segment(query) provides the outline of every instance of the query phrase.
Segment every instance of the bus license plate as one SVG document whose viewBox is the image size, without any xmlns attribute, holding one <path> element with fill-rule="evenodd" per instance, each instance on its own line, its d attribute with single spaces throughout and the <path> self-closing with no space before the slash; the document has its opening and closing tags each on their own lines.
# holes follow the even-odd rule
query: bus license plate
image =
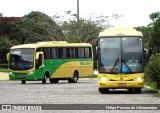
<svg viewBox="0 0 160 113">
<path fill-rule="evenodd" d="M 124 83 L 119 83 L 118 86 L 121 87 L 125 87 L 127 85 Z"/>
<path fill-rule="evenodd" d="M 22 75 L 18 75 L 18 78 L 24 78 L 24 76 Z"/>
</svg>

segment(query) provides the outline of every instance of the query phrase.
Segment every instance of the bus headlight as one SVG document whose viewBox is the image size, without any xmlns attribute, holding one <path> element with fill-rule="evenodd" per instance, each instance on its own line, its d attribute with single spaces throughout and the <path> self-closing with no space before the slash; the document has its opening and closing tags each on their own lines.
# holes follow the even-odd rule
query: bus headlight
<svg viewBox="0 0 160 113">
<path fill-rule="evenodd" d="M 140 81 L 144 79 L 140 77 L 139 78 L 135 78 L 132 80 L 136 81 Z"/>
<path fill-rule="evenodd" d="M 31 71 L 27 74 L 30 75 L 34 73 L 34 71 Z"/>
<path fill-rule="evenodd" d="M 13 73 L 11 72 L 9 72 L 9 75 L 13 75 Z"/>
<path fill-rule="evenodd" d="M 94 70 L 94 75 L 98 75 L 100 73 L 96 70 Z"/>
<path fill-rule="evenodd" d="M 104 82 L 105 81 L 110 81 L 110 79 L 105 77 L 103 77 L 99 79 Z"/>
</svg>

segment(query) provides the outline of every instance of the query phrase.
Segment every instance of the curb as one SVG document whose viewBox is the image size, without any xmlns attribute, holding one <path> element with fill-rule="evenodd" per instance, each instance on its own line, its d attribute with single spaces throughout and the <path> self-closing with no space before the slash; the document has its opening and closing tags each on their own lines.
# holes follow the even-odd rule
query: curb
<svg viewBox="0 0 160 113">
<path fill-rule="evenodd" d="M 9 80 L 9 73 L 1 72 L 0 73 L 0 80 Z"/>
</svg>

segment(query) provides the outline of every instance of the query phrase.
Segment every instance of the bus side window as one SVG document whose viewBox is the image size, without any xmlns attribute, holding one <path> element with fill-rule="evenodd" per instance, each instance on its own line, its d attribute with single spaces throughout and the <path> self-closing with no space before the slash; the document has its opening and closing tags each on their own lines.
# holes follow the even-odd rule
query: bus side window
<svg viewBox="0 0 160 113">
<path fill-rule="evenodd" d="M 75 58 L 79 58 L 78 55 L 78 48 L 75 48 Z"/>
<path fill-rule="evenodd" d="M 63 50 L 62 48 L 57 48 L 58 50 L 58 58 L 62 58 Z"/>
<path fill-rule="evenodd" d="M 84 48 L 80 47 L 82 48 L 78 48 L 78 58 L 84 58 L 85 57 L 84 54 Z"/>
<path fill-rule="evenodd" d="M 85 58 L 91 58 L 91 49 L 89 48 L 85 48 Z"/>
<path fill-rule="evenodd" d="M 66 54 L 67 58 L 71 58 L 70 49 L 72 48 L 66 48 Z"/>
</svg>

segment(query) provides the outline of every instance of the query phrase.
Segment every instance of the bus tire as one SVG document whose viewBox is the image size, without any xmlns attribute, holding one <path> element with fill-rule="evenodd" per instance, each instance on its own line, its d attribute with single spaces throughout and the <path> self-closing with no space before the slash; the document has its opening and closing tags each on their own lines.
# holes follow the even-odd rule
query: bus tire
<svg viewBox="0 0 160 113">
<path fill-rule="evenodd" d="M 78 72 L 76 70 L 73 75 L 73 78 L 68 78 L 68 82 L 71 83 L 77 83 L 78 79 Z"/>
<path fill-rule="evenodd" d="M 141 94 L 141 88 L 134 88 L 135 93 L 137 94 Z"/>
<path fill-rule="evenodd" d="M 22 85 L 23 84 L 26 84 L 26 80 L 21 80 Z"/>
<path fill-rule="evenodd" d="M 49 79 L 50 83 L 58 83 L 59 79 L 55 78 L 50 79 L 52 78 Z"/>
<path fill-rule="evenodd" d="M 47 77 L 45 73 L 43 80 L 42 78 L 42 83 L 45 84 L 46 84 Z"/>
<path fill-rule="evenodd" d="M 109 88 L 99 88 L 99 92 L 102 94 L 108 93 L 109 92 Z"/>
</svg>

